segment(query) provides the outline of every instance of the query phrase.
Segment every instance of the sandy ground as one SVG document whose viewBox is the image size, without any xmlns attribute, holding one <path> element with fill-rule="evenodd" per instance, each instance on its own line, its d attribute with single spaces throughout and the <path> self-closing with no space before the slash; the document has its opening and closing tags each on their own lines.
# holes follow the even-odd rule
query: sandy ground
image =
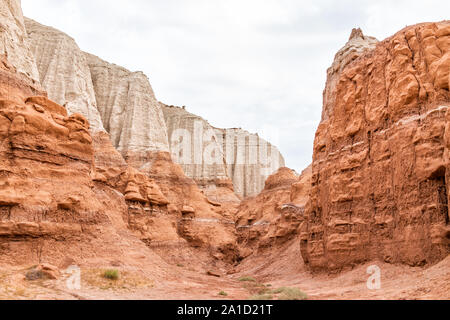
<svg viewBox="0 0 450 320">
<path fill-rule="evenodd" d="M 138 299 L 177 299 L 198 300 L 221 299 L 246 300 L 255 294 L 253 285 L 242 281 L 242 277 L 253 277 L 258 285 L 270 288 L 290 287 L 300 289 L 308 295 L 309 300 L 371 299 L 450 299 L 450 256 L 439 264 L 426 268 L 416 268 L 373 262 L 337 275 L 313 275 L 307 271 L 300 258 L 298 245 L 295 241 L 271 254 L 258 253 L 233 269 L 205 263 L 201 255 L 194 257 L 190 254 L 184 257 L 184 263 L 177 262 L 173 252 L 169 255 L 166 272 L 162 275 L 149 274 L 144 270 L 129 270 L 125 267 L 116 268 L 121 272 L 121 281 L 106 280 L 101 277 L 104 268 L 81 267 L 81 288 L 69 290 L 65 281 L 70 275 L 63 275 L 57 280 L 45 280 L 29 281 L 25 279 L 25 275 L 31 266 L 0 268 L 0 299 Z M 369 290 L 366 283 L 370 276 L 367 272 L 367 266 L 376 265 L 381 269 L 381 288 L 377 290 Z M 220 277 L 207 275 L 210 270 L 220 274 Z M 220 292 L 227 293 L 223 297 Z"/>
</svg>

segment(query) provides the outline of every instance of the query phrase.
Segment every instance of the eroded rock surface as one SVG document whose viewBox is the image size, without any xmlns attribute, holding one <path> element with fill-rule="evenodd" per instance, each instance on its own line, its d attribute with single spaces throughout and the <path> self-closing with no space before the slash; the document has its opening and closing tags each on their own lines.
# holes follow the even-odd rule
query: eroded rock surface
<svg viewBox="0 0 450 320">
<path fill-rule="evenodd" d="M 127 161 L 131 160 L 138 169 L 151 160 L 154 152 L 169 152 L 169 147 L 166 127 L 162 111 L 147 77 L 141 72 L 131 72 L 119 66 L 106 62 L 95 56 L 85 53 L 91 74 L 98 109 L 105 128 L 110 135 L 113 146 L 122 154 Z"/>
<path fill-rule="evenodd" d="M 223 203 L 233 203 L 237 204 L 241 201 L 234 192 L 233 183 L 230 178 L 227 171 L 226 160 L 224 156 L 222 143 L 218 140 L 214 128 L 204 119 L 185 110 L 187 109 L 173 106 L 168 106 L 161 103 L 162 108 L 168 131 L 171 152 L 173 160 L 181 165 L 185 174 L 189 177 L 193 179 L 206 195 L 213 201 Z"/>
<path fill-rule="evenodd" d="M 244 198 L 257 195 L 264 189 L 266 179 L 280 168 L 285 166 L 285 160 L 277 148 L 256 134 L 252 134 L 242 129 L 221 129 L 215 128 L 216 135 L 223 148 L 223 152 L 228 174 L 233 182 L 236 194 Z"/>
<path fill-rule="evenodd" d="M 31 45 L 30 46 L 36 60 L 41 84 L 47 92 L 50 99 L 62 105 L 68 110 L 69 114 L 78 113 L 87 118 L 92 132 L 104 131 L 102 120 L 97 109 L 96 98 L 86 57 L 79 48 L 74 39 L 62 32 L 51 27 L 44 26 L 31 19 L 25 18 L 25 22 L 26 28 Z"/>
<path fill-rule="evenodd" d="M 246 257 L 260 250 L 273 250 L 278 246 L 283 244 L 290 240 L 296 239 L 300 233 L 300 225 L 305 222 L 305 204 L 309 198 L 309 194 L 311 183 L 311 171 L 310 167 L 299 176 L 292 170 L 288 168 L 281 168 L 268 178 L 265 184 L 265 188 L 259 195 L 245 199 L 241 204 L 236 215 L 236 226 L 238 234 L 238 240 L 241 247 L 243 257 Z"/>
<path fill-rule="evenodd" d="M 20 0 L 0 0 L 0 54 L 6 56 L 8 63 L 16 68 L 18 74 L 21 74 L 32 81 L 34 85 L 39 84 L 39 75 L 34 56 L 30 49 L 30 45 L 25 26 L 21 6 Z"/>
<path fill-rule="evenodd" d="M 325 269 L 334 270 L 375 259 L 393 263 L 402 263 L 418 266 L 436 262 L 446 257 L 449 251 L 448 183 L 449 179 L 448 144 L 450 45 L 450 23 L 446 21 L 438 23 L 427 23 L 409 27 L 377 44 L 357 31 L 342 52 L 354 52 L 349 58 L 343 59 L 343 53 L 339 53 L 330 71 L 324 97 L 324 115 L 315 138 L 311 198 L 307 209 L 308 223 L 302 232 L 302 250 L 304 259 L 313 270 Z"/>
</svg>

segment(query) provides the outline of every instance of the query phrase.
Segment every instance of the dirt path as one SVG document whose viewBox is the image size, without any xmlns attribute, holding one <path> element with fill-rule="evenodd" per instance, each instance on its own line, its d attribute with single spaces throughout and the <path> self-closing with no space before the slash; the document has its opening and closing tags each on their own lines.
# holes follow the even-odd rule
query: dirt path
<svg viewBox="0 0 450 320">
<path fill-rule="evenodd" d="M 199 299 L 222 299 L 245 300 L 258 292 L 259 288 L 270 288 L 270 290 L 282 287 L 298 288 L 307 294 L 310 299 L 450 299 L 450 257 L 438 264 L 428 268 L 413 268 L 373 262 L 337 275 L 313 275 L 308 272 L 299 257 L 299 246 L 295 241 L 275 252 L 266 254 L 260 253 L 255 257 L 246 260 L 234 270 L 232 275 L 226 268 L 205 263 L 202 257 L 193 258 L 192 253 L 183 258 L 185 265 L 178 263 L 167 264 L 167 271 L 163 274 L 150 273 L 146 270 L 128 270 L 124 267 L 119 268 L 125 278 L 118 284 L 101 278 L 101 269 L 86 268 L 81 270 L 82 281 L 80 290 L 68 290 L 65 276 L 58 280 L 34 281 L 27 281 L 24 276 L 28 268 L 0 268 L 0 299 L 139 299 Z M 377 265 L 381 272 L 381 290 L 369 290 L 366 285 L 369 275 L 366 268 L 371 265 Z M 210 266 L 220 277 L 208 275 L 207 271 Z M 255 282 L 241 281 L 244 277 L 254 279 Z M 177 256 L 172 253 L 170 261 L 175 261 Z M 191 264 L 186 263 L 188 258 L 193 259 Z"/>
</svg>

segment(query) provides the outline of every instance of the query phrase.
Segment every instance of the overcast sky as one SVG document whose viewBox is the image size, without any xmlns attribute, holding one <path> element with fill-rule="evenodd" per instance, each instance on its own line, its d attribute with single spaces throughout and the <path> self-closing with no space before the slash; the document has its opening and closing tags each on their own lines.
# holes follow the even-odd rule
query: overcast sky
<svg viewBox="0 0 450 320">
<path fill-rule="evenodd" d="M 353 27 L 361 27 L 364 33 L 382 40 L 408 25 L 422 22 L 449 19 L 450 1 L 382 1 L 353 1 L 235 0 L 22 0 L 24 15 L 66 32 L 76 40 L 81 49 L 134 71 L 144 71 L 149 78 L 158 99 L 167 104 L 187 106 L 187 110 L 203 117 L 216 127 L 236 127 L 259 133 L 276 144 L 286 159 L 286 165 L 300 172 L 312 161 L 312 150 L 315 131 L 320 120 L 322 105 L 322 94 L 326 78 L 326 70 L 331 64 L 335 54 L 347 41 Z"/>
</svg>

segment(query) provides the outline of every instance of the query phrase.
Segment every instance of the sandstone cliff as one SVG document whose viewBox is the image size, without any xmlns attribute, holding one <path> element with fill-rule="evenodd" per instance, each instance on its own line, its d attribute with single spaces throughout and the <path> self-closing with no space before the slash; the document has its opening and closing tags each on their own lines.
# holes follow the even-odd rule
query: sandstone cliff
<svg viewBox="0 0 450 320">
<path fill-rule="evenodd" d="M 167 136 L 167 130 L 162 112 L 148 79 L 142 72 L 131 72 L 119 66 L 104 61 L 93 55 L 85 54 L 91 74 L 98 109 L 106 131 L 110 134 L 113 145 L 127 160 L 131 160 L 138 169 L 152 159 L 153 152 L 169 152 L 169 148 Z"/>
<path fill-rule="evenodd" d="M 172 106 L 168 106 L 161 103 L 161 105 L 167 127 L 172 157 L 175 162 L 179 163 L 188 177 L 192 178 L 210 199 L 216 202 L 225 203 L 239 203 L 239 199 L 234 192 L 233 184 L 228 174 L 222 145 L 218 139 L 214 128 L 205 120 L 198 116 L 188 112 L 183 108 Z"/>
<path fill-rule="evenodd" d="M 25 18 L 26 29 L 30 40 L 30 46 L 34 54 L 39 72 L 40 83 L 47 92 L 50 99 L 62 105 L 68 110 L 69 114 L 80 113 L 88 119 L 90 126 L 92 132 L 104 131 L 103 125 L 98 110 L 90 72 L 85 56 L 79 48 L 74 39 L 62 32 L 53 28 L 42 25 L 30 19 Z"/>
<path fill-rule="evenodd" d="M 6 55 L 8 63 L 15 67 L 18 73 L 23 75 L 32 81 L 35 85 L 39 83 L 39 76 L 34 57 L 30 50 L 30 46 L 25 27 L 24 20 L 21 8 L 21 4 L 19 0 L 0 0 L 0 55 Z"/>
<path fill-rule="evenodd" d="M 205 192 L 218 201 L 227 201 L 223 197 L 224 188 L 218 191 L 217 187 L 226 187 L 231 179 L 234 188 L 234 192 L 239 196 L 244 198 L 256 195 L 263 190 L 265 181 L 267 177 L 285 164 L 284 159 L 277 148 L 258 136 L 241 129 L 220 129 L 212 127 L 206 120 L 187 111 L 183 108 L 161 104 L 168 129 L 169 140 L 174 161 L 181 164 L 187 176 L 193 178 Z M 229 200 L 238 201 L 238 198 L 225 197 Z"/>
<path fill-rule="evenodd" d="M 374 40 L 363 36 L 361 32 L 355 31 L 349 42 L 338 55 L 330 71 L 324 98 L 324 115 L 316 135 L 314 150 L 311 198 L 307 211 L 308 223 L 303 230 L 301 243 L 304 260 L 315 270 L 324 269 L 336 269 L 370 260 L 377 259 L 391 263 L 404 263 L 415 266 L 436 262 L 449 254 L 448 177 L 448 121 L 449 117 L 450 23 L 446 21 L 438 23 L 427 23 L 409 27 L 376 45 Z M 343 52 L 353 52 L 350 57 L 343 59 Z"/>
<path fill-rule="evenodd" d="M 78 114 L 68 115 L 65 108 L 47 99 L 42 92 L 21 79 L 13 70 L 0 66 L 0 232 L 1 263 L 10 265 L 46 262 L 58 264 L 69 257 L 74 261 L 87 263 L 90 258 L 98 259 L 120 254 L 127 237 L 124 223 L 122 223 L 122 238 L 118 236 L 114 218 L 121 215 L 121 210 L 125 210 L 125 202 L 112 191 L 92 184 L 91 175 L 93 160 L 92 140 L 88 130 L 89 125 L 86 119 Z M 112 241 L 116 246 L 108 246 Z"/>
<path fill-rule="evenodd" d="M 285 166 L 285 161 L 283 157 L 276 147 L 258 136 L 257 134 L 253 134 L 241 129 L 219 129 L 215 129 L 218 140 L 222 146 L 228 173 L 233 182 L 235 191 L 239 196 L 244 197 L 255 196 L 264 189 L 266 179 L 280 168 Z"/>
<path fill-rule="evenodd" d="M 299 237 L 300 230 L 300 226 L 305 220 L 305 204 L 309 198 L 309 194 L 311 183 L 311 168 L 306 169 L 299 177 L 293 170 L 286 168 L 280 168 L 277 172 L 270 176 L 266 181 L 264 190 L 257 196 L 244 199 L 239 207 L 235 218 L 238 237 L 238 242 L 241 248 L 241 254 L 245 257 L 265 249 L 274 250 L 277 246 Z"/>
</svg>

